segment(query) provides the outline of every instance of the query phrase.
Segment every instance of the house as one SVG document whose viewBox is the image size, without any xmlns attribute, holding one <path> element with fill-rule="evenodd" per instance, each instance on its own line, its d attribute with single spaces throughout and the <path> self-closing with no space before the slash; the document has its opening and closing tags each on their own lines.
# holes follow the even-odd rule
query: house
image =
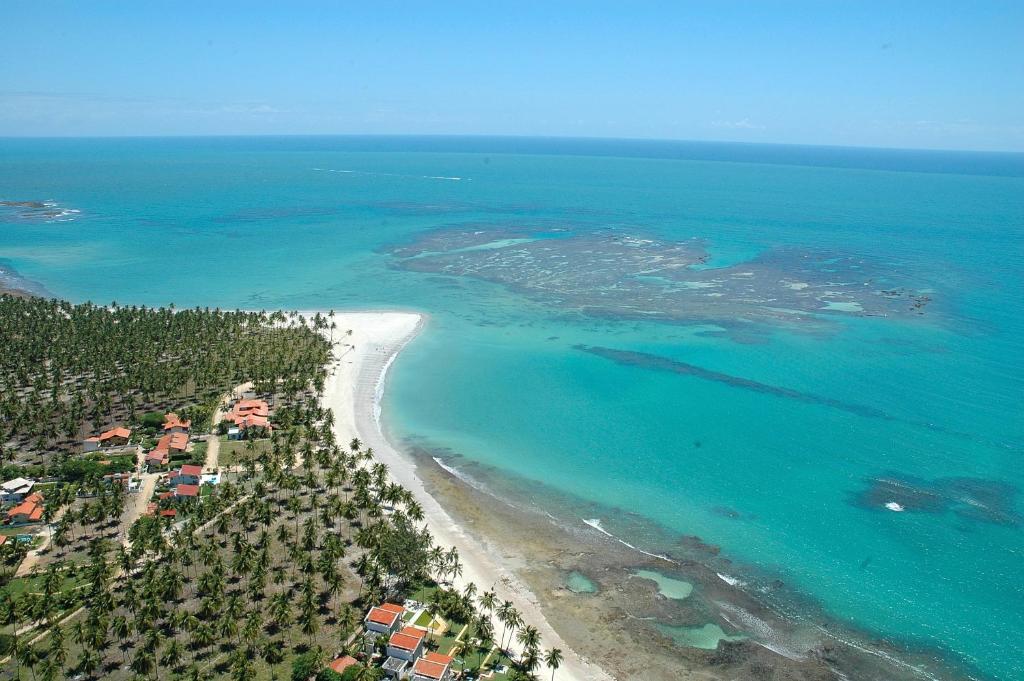
<svg viewBox="0 0 1024 681">
<path fill-rule="evenodd" d="M 191 420 L 182 420 L 175 412 L 170 412 L 166 414 L 163 426 L 163 430 L 165 434 L 184 434 L 188 435 L 190 432 Z"/>
<path fill-rule="evenodd" d="M 388 656 L 403 660 L 410 661 L 419 657 L 423 650 L 427 632 L 423 629 L 407 626 L 390 636 L 386 650 Z"/>
<path fill-rule="evenodd" d="M 341 674 L 350 667 L 358 663 L 356 659 L 348 655 L 334 659 L 328 666 L 335 673 Z"/>
<path fill-rule="evenodd" d="M 231 426 L 227 431 L 227 440 L 242 440 L 242 431 L 237 427 Z"/>
<path fill-rule="evenodd" d="M 404 613 L 404 608 L 399 605 L 391 603 L 385 603 L 379 606 L 371 608 L 364 620 L 365 626 L 368 631 L 389 636 L 397 631 L 401 623 L 401 617 Z"/>
<path fill-rule="evenodd" d="M 182 499 L 189 500 L 198 498 L 200 489 L 198 485 L 180 484 L 175 488 L 174 495 L 174 499 Z"/>
<path fill-rule="evenodd" d="M 231 421 L 238 430 L 233 438 L 229 429 L 229 439 L 241 439 L 246 436 L 246 431 L 251 428 L 258 428 L 273 431 L 272 425 L 269 421 L 269 406 L 266 401 L 255 399 L 246 399 L 237 402 L 227 416 L 227 420 Z"/>
<path fill-rule="evenodd" d="M 145 460 L 147 465 L 151 467 L 167 465 L 172 454 L 177 454 L 185 452 L 188 446 L 189 436 L 185 433 L 169 433 L 162 436 L 158 441 L 156 447 L 148 453 Z"/>
<path fill-rule="evenodd" d="M 25 478 L 17 477 L 4 483 L 0 488 L 0 502 L 5 503 L 18 503 L 22 501 L 31 494 L 31 491 L 35 484 L 34 481 Z"/>
<path fill-rule="evenodd" d="M 273 428 L 267 417 L 254 414 L 236 418 L 234 422 L 236 428 L 240 431 L 238 439 L 249 437 L 248 431 L 253 428 L 262 429 L 272 433 Z"/>
<path fill-rule="evenodd" d="M 42 494 L 37 492 L 31 494 L 22 502 L 7 512 L 7 523 L 14 525 L 41 522 L 43 514 L 43 504 L 44 498 Z"/>
<path fill-rule="evenodd" d="M 240 417 L 244 417 L 249 415 L 253 415 L 265 417 L 269 417 L 269 406 L 266 401 L 257 399 L 244 399 L 238 401 L 233 407 L 229 415 L 230 420 L 234 420 Z"/>
<path fill-rule="evenodd" d="M 146 465 L 150 468 L 165 466 L 169 463 L 169 451 L 165 450 L 154 449 L 147 454 L 145 460 Z"/>
<path fill-rule="evenodd" d="M 100 435 L 88 438 L 83 443 L 83 450 L 86 452 L 94 451 L 100 448 L 124 446 L 128 444 L 128 441 L 131 436 L 131 430 L 121 426 L 102 432 Z"/>
<path fill-rule="evenodd" d="M 138 486 L 138 481 L 134 480 L 131 472 L 122 472 L 120 473 L 113 473 L 105 474 L 102 478 L 104 484 L 111 486 L 115 484 L 121 485 L 126 491 L 131 492 L 135 491 Z"/>
<path fill-rule="evenodd" d="M 183 484 L 188 485 L 197 486 L 201 484 L 202 472 L 202 467 L 197 465 L 184 465 L 172 472 L 168 476 L 168 483 L 170 487 L 177 487 Z"/>
<path fill-rule="evenodd" d="M 433 652 L 428 652 L 425 656 L 415 661 L 411 676 L 411 681 L 450 681 L 452 677 L 451 665 L 454 658 Z"/>
</svg>

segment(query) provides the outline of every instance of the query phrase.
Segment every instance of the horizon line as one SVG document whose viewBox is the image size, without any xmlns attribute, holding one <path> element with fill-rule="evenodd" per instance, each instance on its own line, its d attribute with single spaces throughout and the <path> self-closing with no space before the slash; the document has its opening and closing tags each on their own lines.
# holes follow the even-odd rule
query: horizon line
<svg viewBox="0 0 1024 681">
<path fill-rule="evenodd" d="M 159 139 L 221 139 L 225 138 L 244 139 L 277 138 L 396 138 L 441 139 L 563 140 L 599 142 L 634 142 L 720 145 L 729 145 L 749 147 L 775 147 L 898 152 L 917 152 L 963 154 L 980 154 L 1024 157 L 1024 150 L 996 150 L 960 148 L 916 147 L 891 147 L 868 145 L 719 140 L 709 140 L 677 138 L 641 137 L 530 135 L 475 133 L 224 133 L 218 134 L 196 133 L 175 134 L 79 135 L 74 134 L 38 135 L 14 135 L 0 134 L 0 140 L 128 140 Z"/>
</svg>

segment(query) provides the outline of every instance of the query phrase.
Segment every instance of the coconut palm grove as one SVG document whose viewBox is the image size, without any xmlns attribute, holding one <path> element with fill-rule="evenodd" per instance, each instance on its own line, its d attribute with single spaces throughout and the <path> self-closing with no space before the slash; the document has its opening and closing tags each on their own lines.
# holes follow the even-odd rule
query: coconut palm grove
<svg viewBox="0 0 1024 681">
<path fill-rule="evenodd" d="M 457 590 L 450 583 L 463 572 L 457 550 L 435 545 L 417 502 L 358 439 L 339 443 L 332 412 L 319 401 L 333 360 L 332 342 L 346 335 L 332 315 L 109 306 L 3 295 L 0 299 L 0 430 L 5 521 L 0 536 L 0 677 L 19 679 L 377 679 L 392 674 L 426 680 L 464 678 L 525 679 L 556 674 L 563 656 L 557 648 L 543 649 L 538 630 L 492 592 L 471 584 Z"/>
</svg>

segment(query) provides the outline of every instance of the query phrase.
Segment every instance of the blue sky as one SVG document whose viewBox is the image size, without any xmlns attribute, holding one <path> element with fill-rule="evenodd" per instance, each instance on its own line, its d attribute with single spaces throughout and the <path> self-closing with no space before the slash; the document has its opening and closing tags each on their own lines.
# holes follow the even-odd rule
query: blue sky
<svg viewBox="0 0 1024 681">
<path fill-rule="evenodd" d="M 1024 151 L 1024 2 L 798 1 L 620 2 L 237 2 L 65 2 L 6 0 L 0 12 L 4 27 L 0 47 L 0 135 L 361 134 L 480 134 L 621 137 Z"/>
</svg>

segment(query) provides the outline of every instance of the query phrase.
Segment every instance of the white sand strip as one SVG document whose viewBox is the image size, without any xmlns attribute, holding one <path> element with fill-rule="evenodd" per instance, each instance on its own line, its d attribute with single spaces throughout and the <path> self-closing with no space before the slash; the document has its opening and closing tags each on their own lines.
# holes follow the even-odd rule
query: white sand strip
<svg viewBox="0 0 1024 681">
<path fill-rule="evenodd" d="M 334 411 L 336 437 L 342 447 L 354 436 L 373 449 L 376 459 L 387 465 L 394 480 L 411 491 L 422 507 L 428 525 L 437 543 L 443 547 L 456 546 L 463 564 L 463 575 L 455 581 L 458 588 L 473 581 L 481 591 L 493 589 L 501 601 L 511 600 L 522 614 L 524 622 L 536 627 L 540 631 L 543 649 L 560 648 L 565 658 L 556 676 L 563 681 L 597 681 L 611 678 L 603 670 L 574 653 L 545 619 L 534 595 L 510 570 L 497 563 L 493 553 L 463 530 L 425 489 L 416 474 L 415 465 L 386 440 L 380 424 L 380 400 L 388 368 L 401 349 L 415 337 L 426 321 L 422 315 L 402 312 L 335 313 L 335 356 L 339 358 L 325 386 L 324 402 Z M 496 635 L 500 637 L 503 626 L 495 619 Z M 547 676 L 543 666 L 539 671 L 541 677 Z"/>
</svg>

